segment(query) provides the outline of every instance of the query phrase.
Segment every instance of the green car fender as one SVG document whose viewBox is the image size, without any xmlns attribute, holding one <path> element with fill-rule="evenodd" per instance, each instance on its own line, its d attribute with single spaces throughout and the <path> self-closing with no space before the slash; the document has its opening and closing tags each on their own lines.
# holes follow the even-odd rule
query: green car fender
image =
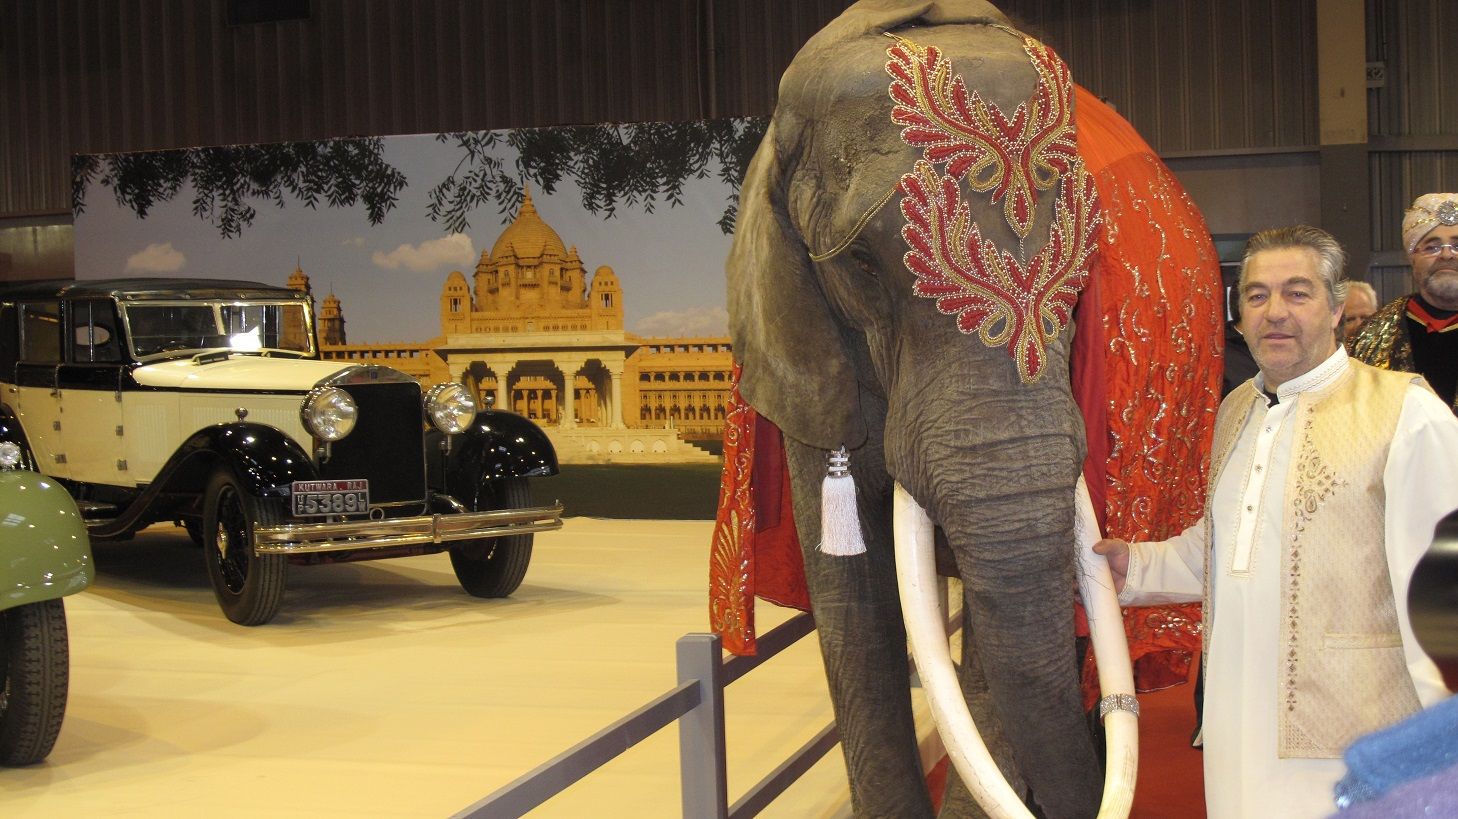
<svg viewBox="0 0 1458 819">
<path fill-rule="evenodd" d="M 27 470 L 0 471 L 0 610 L 58 598 L 81 591 L 93 580 L 94 569 L 86 527 L 72 498 L 55 480 Z"/>
</svg>

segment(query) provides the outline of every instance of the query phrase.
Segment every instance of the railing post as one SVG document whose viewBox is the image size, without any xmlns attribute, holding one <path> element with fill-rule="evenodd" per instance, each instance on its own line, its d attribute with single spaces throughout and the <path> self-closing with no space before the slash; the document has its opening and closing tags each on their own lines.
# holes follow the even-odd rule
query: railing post
<svg viewBox="0 0 1458 819">
<path fill-rule="evenodd" d="M 711 634 L 688 634 L 676 642 L 678 680 L 680 684 L 697 681 L 700 693 L 699 704 L 679 720 L 682 805 L 684 817 L 716 817 L 728 819 L 727 775 L 722 664 L 719 636 Z"/>
</svg>

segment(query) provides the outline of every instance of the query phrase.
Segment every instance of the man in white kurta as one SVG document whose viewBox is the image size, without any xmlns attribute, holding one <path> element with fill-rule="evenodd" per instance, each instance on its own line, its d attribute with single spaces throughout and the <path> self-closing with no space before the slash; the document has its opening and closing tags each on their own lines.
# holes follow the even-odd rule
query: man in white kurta
<svg viewBox="0 0 1458 819">
<path fill-rule="evenodd" d="M 1298 653 L 1291 637 L 1297 617 L 1313 618 L 1343 601 L 1293 601 L 1292 571 L 1340 570 L 1341 566 L 1310 566 L 1340 550 L 1330 543 L 1304 543 L 1295 559 L 1291 489 L 1302 481 L 1287 481 L 1293 468 L 1315 471 L 1323 465 L 1295 450 L 1310 438 L 1312 406 L 1358 374 L 1334 336 L 1341 314 L 1340 250 L 1326 233 L 1314 238 L 1300 232 L 1253 238 L 1242 271 L 1242 329 L 1261 369 L 1252 386 L 1222 405 L 1220 423 L 1226 426 L 1224 450 L 1213 453 L 1207 515 L 1170 541 L 1136 544 L 1126 552 L 1121 541 L 1102 541 L 1097 550 L 1108 555 L 1126 605 L 1205 600 L 1207 619 L 1204 755 L 1206 802 L 1210 817 L 1323 817 L 1334 811 L 1333 786 L 1344 772 L 1342 761 L 1316 741 L 1283 737 L 1296 698 Z M 1424 383 L 1374 379 L 1392 395 L 1396 418 L 1380 474 L 1382 501 L 1376 501 L 1386 569 L 1369 578 L 1394 605 L 1402 657 L 1412 684 L 1406 707 L 1429 704 L 1447 696 L 1439 671 L 1414 641 L 1404 604 L 1411 571 L 1431 543 L 1436 522 L 1458 507 L 1458 483 L 1451 470 L 1458 457 L 1458 420 Z M 1333 507 L 1318 496 L 1295 507 L 1300 527 L 1322 515 L 1359 517 L 1362 509 Z M 1370 634 L 1353 634 L 1319 624 L 1325 643 L 1358 652 L 1380 650 L 1386 644 L 1363 644 Z M 1390 719 L 1385 696 L 1369 696 L 1381 722 Z M 1356 551 L 1380 547 L 1350 544 Z M 1340 473 L 1327 479 L 1342 484 Z"/>
</svg>

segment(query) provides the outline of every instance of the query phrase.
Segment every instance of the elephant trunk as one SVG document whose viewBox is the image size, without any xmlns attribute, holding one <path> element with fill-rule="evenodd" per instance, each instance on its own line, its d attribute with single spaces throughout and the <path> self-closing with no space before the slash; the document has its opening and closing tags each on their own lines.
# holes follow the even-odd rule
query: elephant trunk
<svg viewBox="0 0 1458 819">
<path fill-rule="evenodd" d="M 987 681 L 995 714 L 1036 804 L 1046 816 L 1094 816 L 1099 803 L 1100 781 L 1098 759 L 1083 716 L 1075 659 L 1072 597 L 1075 586 L 1074 489 L 1084 451 L 1078 414 L 1065 387 L 1038 387 L 919 406 L 893 401 L 888 426 L 888 470 L 945 533 L 960 573 L 977 655 L 963 662 L 978 662 Z M 964 416 L 955 423 L 946 416 L 955 408 Z"/>
</svg>

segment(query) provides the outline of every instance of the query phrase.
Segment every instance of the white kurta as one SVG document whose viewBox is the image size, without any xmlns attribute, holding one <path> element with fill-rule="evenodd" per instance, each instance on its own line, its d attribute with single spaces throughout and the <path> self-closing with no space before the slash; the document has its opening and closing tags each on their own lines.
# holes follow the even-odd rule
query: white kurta
<svg viewBox="0 0 1458 819">
<path fill-rule="evenodd" d="M 1240 433 L 1213 497 L 1212 605 L 1215 613 L 1206 674 L 1203 738 L 1206 803 L 1210 816 L 1219 819 L 1247 817 L 1325 817 L 1334 811 L 1333 786 L 1345 770 L 1341 759 L 1279 759 L 1277 753 L 1277 711 L 1282 509 L 1295 425 L 1289 421 L 1302 393 L 1327 386 L 1348 367 L 1347 354 L 1341 347 L 1313 371 L 1280 386 L 1275 406 L 1257 399 Z M 1411 572 L 1431 544 L 1436 522 L 1458 507 L 1458 481 L 1452 474 L 1458 459 L 1458 418 L 1432 393 L 1414 384 L 1405 396 L 1384 472 L 1386 548 L 1404 651 L 1421 703 L 1426 706 L 1447 696 L 1439 670 L 1415 642 L 1405 607 Z M 1206 518 L 1165 542 L 1135 544 L 1121 602 L 1129 605 L 1201 600 Z"/>
</svg>

